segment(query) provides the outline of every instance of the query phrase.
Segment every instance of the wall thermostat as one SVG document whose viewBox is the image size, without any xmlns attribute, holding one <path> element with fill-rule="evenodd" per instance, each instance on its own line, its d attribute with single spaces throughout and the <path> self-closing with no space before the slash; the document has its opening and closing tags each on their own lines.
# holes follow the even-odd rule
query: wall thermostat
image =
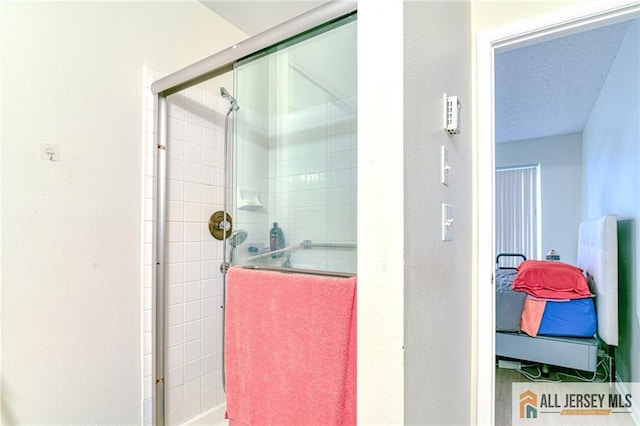
<svg viewBox="0 0 640 426">
<path fill-rule="evenodd" d="M 461 102 L 457 96 L 449 96 L 445 93 L 443 96 L 444 102 L 444 130 L 451 135 L 458 134 L 460 133 L 460 118 Z"/>
</svg>

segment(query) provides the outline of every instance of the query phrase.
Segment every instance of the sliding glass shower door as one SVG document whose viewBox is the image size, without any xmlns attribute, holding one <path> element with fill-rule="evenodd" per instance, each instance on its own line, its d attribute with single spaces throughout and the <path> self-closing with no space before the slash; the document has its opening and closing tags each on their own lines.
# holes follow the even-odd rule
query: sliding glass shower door
<svg viewBox="0 0 640 426">
<path fill-rule="evenodd" d="M 154 153 L 154 158 L 145 163 L 145 208 L 154 213 L 147 231 L 150 256 L 144 270 L 153 286 L 146 290 L 144 371 L 145 424 L 182 424 L 197 421 L 207 422 L 224 414 L 226 397 L 223 379 L 224 263 L 245 264 L 356 273 L 356 157 L 357 153 L 356 50 L 356 14 L 306 32 L 234 63 L 234 75 L 228 72 L 230 63 L 221 63 L 218 53 L 209 58 L 212 70 L 194 77 L 194 68 L 190 67 L 155 81 L 150 87 L 156 96 L 153 103 L 156 122 L 148 130 L 154 145 L 144 149 Z M 218 239 L 211 220 L 224 209 L 231 213 L 233 223 L 225 242 Z M 352 8 L 335 4 L 320 8 L 317 19 L 353 13 Z M 232 129 L 224 126 L 232 94 L 241 108 L 231 116 Z M 228 130 L 236 143 L 224 137 Z M 231 89 L 224 98 L 221 87 Z"/>
<path fill-rule="evenodd" d="M 292 39 L 236 64 L 235 93 L 241 107 L 237 115 L 235 169 L 235 229 L 246 229 L 249 238 L 235 249 L 236 264 L 261 265 L 356 273 L 356 166 L 357 162 L 356 19 L 352 16 Z"/>
</svg>

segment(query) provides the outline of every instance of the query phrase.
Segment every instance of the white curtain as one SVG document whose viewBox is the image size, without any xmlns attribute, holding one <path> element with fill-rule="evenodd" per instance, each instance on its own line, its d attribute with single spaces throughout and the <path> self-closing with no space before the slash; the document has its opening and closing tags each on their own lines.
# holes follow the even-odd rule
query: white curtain
<svg viewBox="0 0 640 426">
<path fill-rule="evenodd" d="M 539 258 L 540 222 L 538 215 L 539 207 L 539 165 L 505 168 L 496 170 L 496 253 L 522 253 L 529 259 Z M 503 266 L 515 266 L 520 262 L 513 259 L 504 259 L 499 263 Z"/>
</svg>

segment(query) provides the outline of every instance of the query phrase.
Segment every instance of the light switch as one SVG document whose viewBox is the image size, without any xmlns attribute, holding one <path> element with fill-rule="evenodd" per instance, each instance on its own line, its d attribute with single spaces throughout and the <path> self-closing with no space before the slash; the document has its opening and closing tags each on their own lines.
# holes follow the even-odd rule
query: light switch
<svg viewBox="0 0 640 426">
<path fill-rule="evenodd" d="M 443 145 L 441 147 L 441 183 L 448 186 L 450 181 L 450 154 L 448 149 Z"/>
<path fill-rule="evenodd" d="M 442 241 L 448 241 L 452 240 L 452 231 L 451 227 L 453 223 L 454 219 L 453 217 L 452 206 L 443 202 L 442 207 Z"/>
</svg>

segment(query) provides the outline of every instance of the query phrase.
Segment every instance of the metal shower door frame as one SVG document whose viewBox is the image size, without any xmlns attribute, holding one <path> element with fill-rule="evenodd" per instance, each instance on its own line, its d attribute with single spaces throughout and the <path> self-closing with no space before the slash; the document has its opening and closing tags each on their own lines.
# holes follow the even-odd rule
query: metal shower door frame
<svg viewBox="0 0 640 426">
<path fill-rule="evenodd" d="M 152 291 L 153 351 L 152 356 L 154 385 L 152 392 L 152 424 L 165 425 L 164 331 L 165 325 L 164 310 L 165 296 L 164 292 L 165 280 L 164 274 L 165 260 L 166 181 L 167 110 L 166 103 L 167 96 L 232 70 L 235 63 L 240 60 L 322 25 L 335 21 L 355 12 L 358 8 L 355 1 L 342 2 L 332 1 L 232 46 L 162 78 L 152 83 L 151 88 L 154 98 L 155 113 L 154 118 L 154 139 L 156 159 L 156 194 L 154 204 L 156 225 L 154 231 L 153 259 L 154 265 Z"/>
</svg>

